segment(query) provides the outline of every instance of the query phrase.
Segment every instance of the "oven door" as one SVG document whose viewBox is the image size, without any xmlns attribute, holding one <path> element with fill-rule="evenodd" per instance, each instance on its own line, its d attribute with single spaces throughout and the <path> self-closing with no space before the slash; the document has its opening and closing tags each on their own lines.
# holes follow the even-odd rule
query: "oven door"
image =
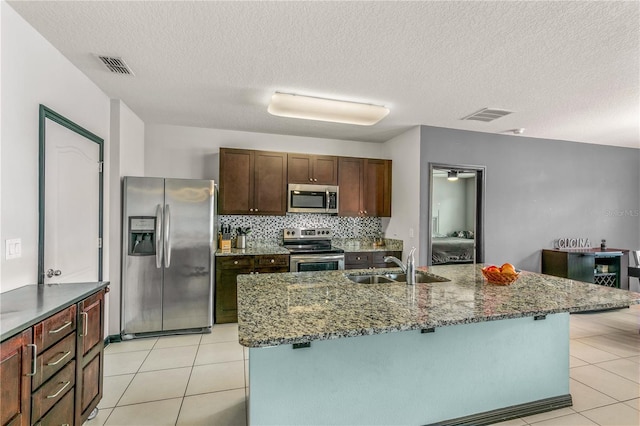
<svg viewBox="0 0 640 426">
<path fill-rule="evenodd" d="M 299 255 L 291 255 L 290 260 L 290 271 L 293 272 L 320 271 L 344 270 L 344 254 L 303 254 Z"/>
</svg>

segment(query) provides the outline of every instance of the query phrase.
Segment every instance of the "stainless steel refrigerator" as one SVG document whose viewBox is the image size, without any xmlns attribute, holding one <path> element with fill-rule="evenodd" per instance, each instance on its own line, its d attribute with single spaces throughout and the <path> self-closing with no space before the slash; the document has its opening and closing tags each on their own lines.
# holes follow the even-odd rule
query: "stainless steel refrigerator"
<svg viewBox="0 0 640 426">
<path fill-rule="evenodd" d="M 216 242 L 214 237 L 215 215 L 215 186 L 213 181 L 181 179 L 134 177 L 125 177 L 123 184 L 123 200 L 122 297 L 121 322 L 123 339 L 159 334 L 172 334 L 211 330 L 213 318 L 213 295 L 214 257 Z"/>
</svg>

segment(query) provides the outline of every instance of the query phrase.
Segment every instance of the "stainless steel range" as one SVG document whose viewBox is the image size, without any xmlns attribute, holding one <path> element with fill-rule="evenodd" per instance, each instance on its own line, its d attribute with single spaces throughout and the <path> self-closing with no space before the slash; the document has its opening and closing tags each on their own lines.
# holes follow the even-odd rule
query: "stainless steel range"
<svg viewBox="0 0 640 426">
<path fill-rule="evenodd" d="M 339 270 L 344 270 L 344 250 L 332 247 L 331 242 L 333 235 L 332 230 L 328 228 L 285 228 L 283 231 L 283 245 L 291 252 L 290 261 L 290 272 L 316 271 Z"/>
</svg>

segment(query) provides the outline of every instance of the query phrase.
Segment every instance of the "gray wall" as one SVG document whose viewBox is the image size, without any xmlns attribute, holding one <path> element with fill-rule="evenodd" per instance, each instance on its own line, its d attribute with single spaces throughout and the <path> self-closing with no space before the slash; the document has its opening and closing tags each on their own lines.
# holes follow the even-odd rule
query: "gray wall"
<svg viewBox="0 0 640 426">
<path fill-rule="evenodd" d="M 426 264 L 428 253 L 429 190 L 430 186 L 428 168 L 429 162 L 486 166 L 485 219 L 485 262 L 499 264 L 509 261 L 521 269 L 540 271 L 541 249 L 551 247 L 555 239 L 564 237 L 589 238 L 592 246 L 599 246 L 600 239 L 606 239 L 609 247 L 640 249 L 640 150 L 581 143 L 474 132 L 422 126 L 420 147 L 421 167 L 420 179 L 421 215 L 421 264 Z"/>
</svg>

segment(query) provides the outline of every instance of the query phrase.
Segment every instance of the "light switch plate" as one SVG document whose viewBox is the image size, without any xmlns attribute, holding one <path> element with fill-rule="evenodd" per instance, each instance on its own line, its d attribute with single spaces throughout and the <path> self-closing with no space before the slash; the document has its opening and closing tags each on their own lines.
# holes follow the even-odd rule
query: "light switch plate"
<svg viewBox="0 0 640 426">
<path fill-rule="evenodd" d="M 6 251 L 5 252 L 5 256 L 6 260 L 15 259 L 21 257 L 21 238 L 15 239 L 7 239 L 5 247 Z"/>
</svg>

